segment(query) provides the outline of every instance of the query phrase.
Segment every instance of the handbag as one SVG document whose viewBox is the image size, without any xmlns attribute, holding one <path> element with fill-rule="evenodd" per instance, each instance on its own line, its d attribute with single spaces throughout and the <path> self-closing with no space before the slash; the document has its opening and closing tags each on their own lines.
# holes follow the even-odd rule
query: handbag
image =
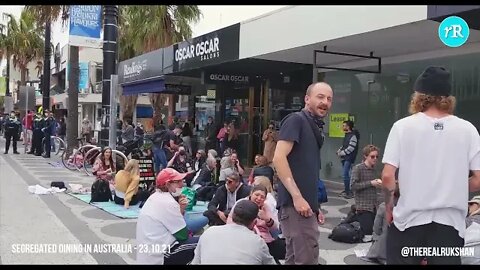
<svg viewBox="0 0 480 270">
<path fill-rule="evenodd" d="M 318 189 L 317 188 L 318 196 L 318 202 L 319 204 L 328 202 L 328 198 L 326 189 L 324 183 L 321 179 L 318 179 L 317 185 Z"/>
</svg>

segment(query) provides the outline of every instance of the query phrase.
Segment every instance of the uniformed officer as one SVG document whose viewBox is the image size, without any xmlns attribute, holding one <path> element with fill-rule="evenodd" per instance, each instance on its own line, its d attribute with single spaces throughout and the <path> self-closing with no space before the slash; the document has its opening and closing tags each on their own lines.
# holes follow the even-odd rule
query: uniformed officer
<svg viewBox="0 0 480 270">
<path fill-rule="evenodd" d="M 45 140 L 44 138 L 43 143 L 44 143 L 43 148 L 44 151 L 43 156 L 45 158 L 50 158 L 51 148 L 51 137 L 54 133 L 55 127 L 55 120 L 53 116 L 53 113 L 51 113 L 47 110 L 45 110 L 45 125 L 43 129 L 42 129 L 44 136 Z"/>
<path fill-rule="evenodd" d="M 5 150 L 4 154 L 8 154 L 10 143 L 13 139 L 13 153 L 15 154 L 19 154 L 19 152 L 17 152 L 17 142 L 19 137 L 18 136 L 21 124 L 17 117 L 16 116 L 15 111 L 12 111 L 9 118 L 6 120 L 5 125 L 5 135 L 6 141 Z"/>
<path fill-rule="evenodd" d="M 33 154 L 37 156 L 41 156 L 42 152 L 42 142 L 44 134 L 43 134 L 42 130 L 45 126 L 45 122 L 42 116 L 42 111 L 41 107 L 35 116 L 33 124 L 32 148 L 29 154 Z"/>
</svg>

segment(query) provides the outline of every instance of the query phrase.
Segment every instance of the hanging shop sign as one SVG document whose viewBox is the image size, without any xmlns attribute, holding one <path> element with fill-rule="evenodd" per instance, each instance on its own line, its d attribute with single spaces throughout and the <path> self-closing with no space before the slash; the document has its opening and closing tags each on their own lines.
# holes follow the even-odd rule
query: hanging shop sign
<svg viewBox="0 0 480 270">
<path fill-rule="evenodd" d="M 173 72 L 183 71 L 202 67 L 212 65 L 238 60 L 239 56 L 239 45 L 240 23 L 182 42 L 173 45 Z"/>
</svg>

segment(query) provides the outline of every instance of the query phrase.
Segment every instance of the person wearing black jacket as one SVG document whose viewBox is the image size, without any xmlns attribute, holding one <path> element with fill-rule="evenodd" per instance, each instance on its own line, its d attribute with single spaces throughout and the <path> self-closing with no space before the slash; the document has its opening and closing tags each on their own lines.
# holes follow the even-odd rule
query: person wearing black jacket
<svg viewBox="0 0 480 270">
<path fill-rule="evenodd" d="M 225 185 L 219 186 L 212 200 L 209 202 L 207 211 L 205 211 L 203 215 L 209 219 L 209 225 L 212 226 L 218 225 L 222 225 L 226 224 L 227 218 L 231 209 L 232 209 L 235 204 L 235 202 L 250 195 L 250 187 L 243 184 L 240 177 L 237 172 L 235 172 L 227 176 L 227 180 Z"/>
<path fill-rule="evenodd" d="M 14 111 L 12 111 L 10 117 L 6 119 L 4 126 L 5 126 L 5 137 L 6 139 L 5 150 L 4 154 L 8 154 L 10 143 L 13 139 L 13 153 L 16 154 L 20 154 L 17 150 L 17 146 L 18 134 L 20 129 L 20 125 L 21 125 L 17 117 L 16 116 Z"/>
<path fill-rule="evenodd" d="M 213 121 L 213 117 L 209 116 L 208 118 L 208 122 L 205 128 L 204 132 L 205 142 L 206 142 L 205 149 L 207 151 L 211 149 L 216 149 L 216 134 L 217 136 L 215 124 Z"/>
<path fill-rule="evenodd" d="M 42 130 L 44 134 L 43 147 L 44 152 L 43 155 L 44 158 L 50 158 L 51 148 L 51 137 L 54 133 L 55 127 L 55 120 L 53 116 L 53 113 L 50 113 L 47 109 L 45 112 L 45 126 Z"/>
<path fill-rule="evenodd" d="M 30 152 L 27 154 L 33 154 L 37 156 L 41 156 L 42 152 L 42 142 L 44 135 L 42 131 L 42 130 L 45 126 L 45 121 L 42 116 L 40 112 L 34 116 L 33 127 L 32 146 Z"/>
<path fill-rule="evenodd" d="M 214 170 L 216 167 L 216 159 L 210 156 L 203 165 L 201 169 L 197 174 L 193 180 L 194 180 L 192 184 L 192 188 L 196 190 L 197 194 L 197 201 L 210 201 L 217 189 L 217 186 L 215 185 L 213 180 L 214 176 Z"/>
</svg>

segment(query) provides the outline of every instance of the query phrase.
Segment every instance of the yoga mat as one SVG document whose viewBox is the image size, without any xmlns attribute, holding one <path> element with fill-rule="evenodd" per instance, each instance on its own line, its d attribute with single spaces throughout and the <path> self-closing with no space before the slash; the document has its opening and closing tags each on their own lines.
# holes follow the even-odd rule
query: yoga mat
<svg viewBox="0 0 480 270">
<path fill-rule="evenodd" d="M 138 217 L 140 211 L 139 204 L 130 206 L 129 209 L 125 209 L 122 205 L 115 204 L 113 201 L 105 202 L 97 202 L 89 203 L 91 198 L 91 194 L 80 194 L 68 193 L 69 195 L 74 197 L 84 202 L 107 212 L 117 217 L 125 219 L 133 219 Z M 197 206 L 196 204 L 191 211 L 186 211 L 186 216 L 190 216 L 192 217 L 198 215 L 202 215 L 207 209 L 207 204 L 203 202 L 197 202 Z"/>
</svg>

